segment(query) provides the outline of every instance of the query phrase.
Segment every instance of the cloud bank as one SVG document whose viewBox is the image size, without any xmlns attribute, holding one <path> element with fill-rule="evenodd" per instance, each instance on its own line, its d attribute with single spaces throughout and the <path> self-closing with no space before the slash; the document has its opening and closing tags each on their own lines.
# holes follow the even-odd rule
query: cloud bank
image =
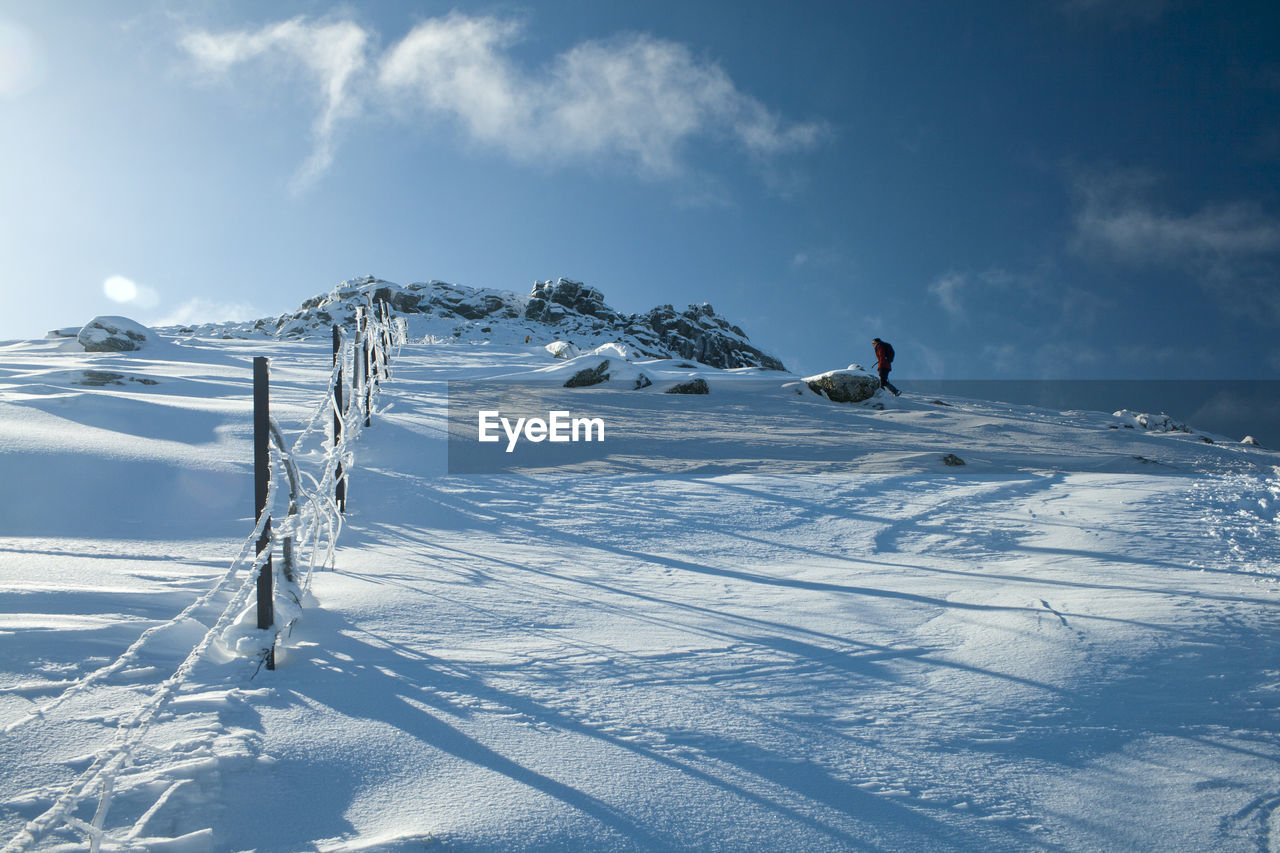
<svg viewBox="0 0 1280 853">
<path fill-rule="evenodd" d="M 179 44 L 203 72 L 220 76 L 256 59 L 284 60 L 303 67 L 322 107 L 313 125 L 314 151 L 297 176 L 300 185 L 310 184 L 334 162 L 338 126 L 365 111 L 377 111 L 432 130 L 442 123 L 454 127 L 469 143 L 477 143 L 517 161 L 568 164 L 586 159 L 625 163 L 649 178 L 669 178 L 685 173 L 687 146 L 697 139 L 730 143 L 751 157 L 763 160 L 813 147 L 827 131 L 821 122 L 788 122 L 736 86 L 720 65 L 697 58 L 687 46 L 642 34 L 582 42 L 532 72 L 519 64 L 511 53 L 521 34 L 521 25 L 513 20 L 455 12 L 422 22 L 397 43 L 375 56 L 375 34 L 350 21 L 319 23 L 297 18 L 253 31 L 215 33 L 200 31 L 185 34 Z"/>
</svg>

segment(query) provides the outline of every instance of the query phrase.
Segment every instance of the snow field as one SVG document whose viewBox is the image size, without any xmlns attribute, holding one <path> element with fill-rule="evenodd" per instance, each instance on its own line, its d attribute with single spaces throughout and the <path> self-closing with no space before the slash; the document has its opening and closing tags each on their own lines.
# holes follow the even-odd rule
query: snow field
<svg viewBox="0 0 1280 853">
<path fill-rule="evenodd" d="M 281 650 L 274 674 L 221 653 L 201 658 L 116 776 L 104 848 L 207 850 L 509 849 L 1076 850 L 1251 850 L 1270 845 L 1280 793 L 1276 655 L 1276 457 L 1260 449 L 1204 444 L 1193 436 L 1108 429 L 1115 418 L 963 401 L 885 400 L 883 410 L 829 404 L 782 388 L 785 378 L 705 370 L 713 393 L 690 403 L 724 415 L 690 420 L 669 396 L 587 389 L 610 405 L 640 411 L 663 458 L 633 458 L 627 470 L 450 476 L 445 466 L 445 380 L 519 377 L 554 367 L 542 347 L 458 345 L 406 346 L 380 402 L 385 412 L 356 444 L 350 507 L 332 570 L 314 575 L 310 603 Z M 152 514 L 66 479 L 40 481 L 21 517 L 6 509 L 0 555 L 0 723 L 7 724 L 120 653 L 208 590 L 239 546 L 249 509 L 247 362 L 252 354 L 272 355 L 274 415 L 289 436 L 298 434 L 328 373 L 324 345 L 198 342 L 174 347 L 162 363 L 11 347 L 0 398 L 4 411 L 3 473 L 37 471 L 38 452 L 58 453 L 68 473 L 112 465 L 120 445 L 166 476 L 182 470 L 217 494 L 226 471 L 243 481 L 229 520 L 159 474 L 140 481 L 112 472 Z M 210 606 L 141 647 L 135 662 L 0 740 L 0 827 L 10 840 L 86 767 L 217 615 Z M 165 378 L 137 392 L 40 383 L 28 378 L 94 363 Z M 172 411 L 167 443 L 144 440 L 152 425 L 110 414 L 119 402 Z M 82 835 L 62 829 L 43 836 L 38 849 L 78 848 Z M 45 396 L 72 399 L 49 423 Z M 938 461 L 949 451 L 968 463 L 957 470 Z M 91 823 L 96 798 L 73 816 Z"/>
</svg>

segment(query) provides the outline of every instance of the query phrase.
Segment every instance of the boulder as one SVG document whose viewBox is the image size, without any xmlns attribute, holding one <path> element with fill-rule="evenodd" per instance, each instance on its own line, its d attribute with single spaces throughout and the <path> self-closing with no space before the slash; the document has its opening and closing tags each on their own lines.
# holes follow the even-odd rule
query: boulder
<svg viewBox="0 0 1280 853">
<path fill-rule="evenodd" d="M 709 386 L 705 379 L 699 377 L 691 380 L 674 386 L 663 393 L 672 394 L 687 394 L 698 395 L 709 394 Z"/>
<path fill-rule="evenodd" d="M 606 359 L 594 368 L 587 368 L 576 373 L 564 383 L 564 387 L 569 388 L 589 387 L 608 381 L 610 377 L 609 373 L 610 361 Z"/>
<path fill-rule="evenodd" d="M 834 402 L 843 402 L 856 403 L 871 399 L 879 388 L 878 378 L 864 371 L 846 369 L 830 371 L 803 379 L 815 393 L 823 394 Z"/>
<path fill-rule="evenodd" d="M 82 327 L 77 336 L 78 342 L 89 352 L 113 352 L 138 350 L 154 339 L 154 333 L 146 327 L 128 318 L 116 316 L 98 316 Z"/>
</svg>

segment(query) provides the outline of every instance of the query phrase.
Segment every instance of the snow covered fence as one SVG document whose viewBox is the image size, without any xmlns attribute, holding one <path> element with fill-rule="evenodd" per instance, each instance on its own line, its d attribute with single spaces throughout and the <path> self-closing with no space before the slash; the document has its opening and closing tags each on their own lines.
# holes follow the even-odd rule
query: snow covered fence
<svg viewBox="0 0 1280 853">
<path fill-rule="evenodd" d="M 255 483 L 255 518 L 261 531 L 257 547 L 260 562 L 255 613 L 257 637 L 246 631 L 229 644 L 239 653 L 259 654 L 267 670 L 275 670 L 275 646 L 280 633 L 287 630 L 297 618 L 315 566 L 330 564 L 346 507 L 347 477 L 351 461 L 348 447 L 365 427 L 371 426 L 382 379 L 390 377 L 391 350 L 405 340 L 403 324 L 393 324 L 385 304 L 368 302 L 357 309 L 357 335 L 348 352 L 343 350 L 341 328 L 333 326 L 334 362 L 329 384 L 309 423 L 292 446 L 287 445 L 282 431 L 269 414 L 269 382 L 267 358 L 255 358 L 254 409 Z M 319 478 L 311 477 L 309 489 L 296 462 L 307 440 L 331 414 L 333 430 Z M 289 483 L 289 507 L 278 535 L 274 532 L 266 495 L 273 472 L 283 472 Z M 300 543 L 309 555 L 307 570 L 301 578 L 296 575 Z M 272 559 L 272 549 L 279 540 L 283 560 L 278 571 Z M 349 388 L 344 382 L 345 375 L 352 377 Z M 237 621 L 244 632 L 245 618 Z M 345 369 L 349 357 L 352 369 Z M 283 620 L 275 618 L 279 609 Z"/>
<path fill-rule="evenodd" d="M 31 850 L 54 828 L 66 825 L 82 836 L 88 850 L 141 848 L 132 834 L 105 828 L 118 777 L 127 772 L 148 731 L 173 699 L 181 693 L 201 659 L 219 644 L 234 655 L 267 661 L 281 635 L 297 620 L 315 568 L 332 564 L 342 517 L 335 494 L 340 467 L 351 470 L 352 446 L 376 409 L 380 378 L 389 378 L 390 352 L 406 340 L 403 322 L 391 322 L 385 309 L 376 313 L 371 302 L 361 313 L 367 322 L 358 323 L 359 339 L 338 353 L 324 397 L 294 442 L 288 445 L 278 424 L 265 412 L 270 443 L 269 474 L 283 473 L 290 490 L 284 522 L 273 527 L 270 512 L 262 512 L 231 565 L 214 585 L 171 619 L 146 630 L 112 662 L 78 678 L 54 698 L 0 729 L 4 735 L 40 721 L 49 722 L 51 711 L 137 662 L 145 646 L 178 624 L 199 619 L 207 607 L 226 599 L 221 611 L 168 678 L 151 688 L 134 713 L 121 719 L 112 742 L 94 751 L 87 767 L 62 789 L 49 791 L 53 804 L 30 821 L 0 849 L 4 853 Z M 336 428 L 321 461 L 319 477 L 299 468 L 298 460 L 308 455 L 304 449 L 322 434 L 330 413 Z M 271 579 L 273 623 L 262 629 L 256 627 L 257 603 L 251 599 L 264 573 Z M 265 509 L 273 508 L 281 494 L 281 476 L 267 476 L 265 495 L 256 503 Z M 78 816 L 79 806 L 94 797 L 98 802 L 91 818 Z M 371 380 L 342 385 L 342 376 L 354 376 L 353 367 Z M 279 542 L 284 556 L 279 566 L 270 559 L 275 542 Z"/>
</svg>

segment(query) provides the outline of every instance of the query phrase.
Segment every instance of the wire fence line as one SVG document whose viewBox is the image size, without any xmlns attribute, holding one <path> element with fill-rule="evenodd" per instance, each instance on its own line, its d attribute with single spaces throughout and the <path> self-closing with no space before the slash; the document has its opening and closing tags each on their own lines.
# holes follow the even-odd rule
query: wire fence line
<svg viewBox="0 0 1280 853">
<path fill-rule="evenodd" d="M 346 480 L 354 462 L 353 446 L 376 412 L 382 380 L 390 379 L 391 356 L 406 340 L 404 320 L 392 319 L 384 302 L 376 305 L 366 297 L 366 304 L 356 306 L 356 334 L 348 347 L 339 328 L 334 326 L 334 362 L 324 394 L 294 442 L 289 443 L 278 423 L 271 419 L 271 469 L 264 504 L 271 509 L 286 492 L 289 500 L 283 521 L 273 528 L 270 512 L 262 513 L 228 568 L 212 586 L 172 618 L 145 631 L 113 661 L 76 679 L 55 697 L 5 725 L 0 731 L 6 737 L 33 723 L 49 720 L 53 711 L 136 662 L 155 635 L 191 619 L 224 597 L 227 603 L 168 678 L 158 684 L 137 710 L 118 723 L 112 743 L 99 749 L 88 766 L 52 796 L 53 803 L 3 846 L 3 853 L 29 850 L 54 828 L 63 825 L 80 834 L 93 852 L 105 845 L 115 849 L 140 849 L 139 829 L 180 784 L 170 785 L 134 826 L 112 833 L 105 828 L 118 777 L 131 765 L 136 749 L 161 711 L 189 681 L 199 661 L 219 641 L 236 656 L 264 660 L 302 615 L 302 606 L 316 570 L 333 566 L 345 507 Z M 280 617 L 267 629 L 245 627 L 261 571 L 271 565 L 274 605 Z M 299 464 L 309 443 L 322 439 L 328 423 L 334 424 L 316 475 Z M 98 804 L 91 819 L 75 814 L 80 805 L 96 795 Z M 283 560 L 273 562 L 270 555 L 279 546 Z M 268 547 L 259 547 L 264 534 L 268 534 Z"/>
</svg>

